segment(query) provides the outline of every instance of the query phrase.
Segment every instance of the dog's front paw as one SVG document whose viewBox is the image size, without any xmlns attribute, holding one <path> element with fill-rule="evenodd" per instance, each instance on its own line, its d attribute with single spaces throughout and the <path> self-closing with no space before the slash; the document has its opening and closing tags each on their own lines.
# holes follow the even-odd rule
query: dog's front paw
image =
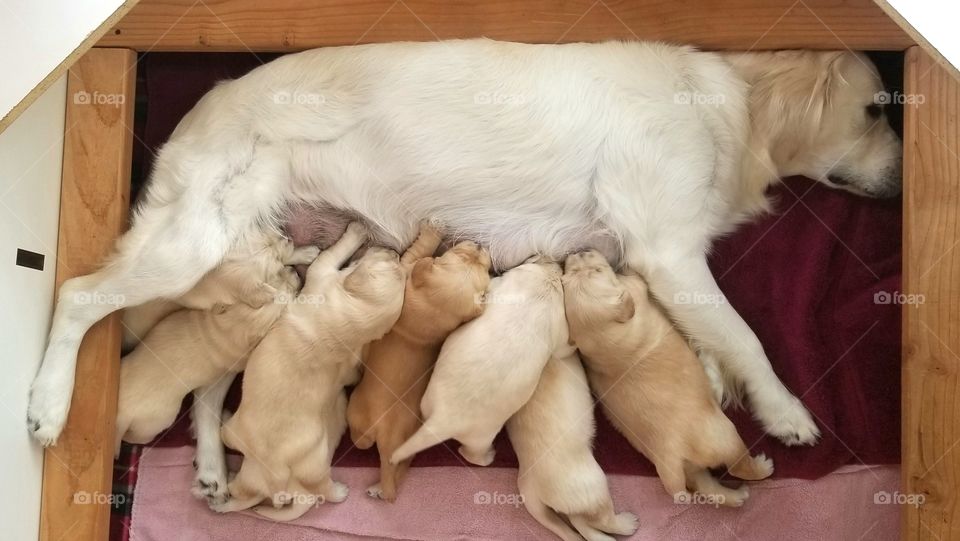
<svg viewBox="0 0 960 541">
<path fill-rule="evenodd" d="M 70 405 L 70 393 L 63 394 L 36 383 L 31 391 L 27 415 L 28 430 L 35 439 L 45 447 L 55 445 L 65 425 Z"/>
<path fill-rule="evenodd" d="M 228 483 L 225 475 L 220 475 L 216 472 L 198 470 L 191 488 L 191 492 L 196 498 L 206 500 L 211 509 L 217 510 L 216 508 L 226 503 L 229 499 Z"/>
<path fill-rule="evenodd" d="M 773 408 L 758 408 L 756 413 L 767 433 L 776 437 L 788 446 L 801 445 L 812 445 L 816 443 L 820 435 L 820 431 L 810 414 L 799 400 L 792 396 L 779 407 Z"/>
</svg>

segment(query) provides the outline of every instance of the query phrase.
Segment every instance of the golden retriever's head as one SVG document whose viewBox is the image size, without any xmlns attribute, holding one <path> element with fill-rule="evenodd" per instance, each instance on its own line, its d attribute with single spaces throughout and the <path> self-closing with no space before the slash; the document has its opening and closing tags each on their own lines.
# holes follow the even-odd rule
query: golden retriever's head
<svg viewBox="0 0 960 541">
<path fill-rule="evenodd" d="M 466 241 L 457 244 L 439 257 L 422 259 L 416 262 L 411 270 L 408 293 L 410 302 L 431 306 L 433 310 L 451 315 L 456 320 L 452 323 L 458 324 L 478 316 L 482 313 L 484 305 L 481 301 L 490 283 L 491 260 L 487 251 L 474 242 Z"/>
<path fill-rule="evenodd" d="M 387 302 L 395 298 L 402 299 L 405 280 L 405 275 L 399 261 L 399 255 L 393 250 L 380 247 L 369 247 L 355 263 L 348 267 L 349 273 L 343 283 L 345 290 L 356 297 Z"/>
<path fill-rule="evenodd" d="M 565 268 L 562 280 L 564 292 L 564 300 L 567 318 L 573 333 L 577 328 L 596 326 L 614 322 L 623 323 L 631 319 L 635 312 L 634 300 L 604 257 L 594 249 L 584 252 L 568 256 L 565 262 Z"/>
<path fill-rule="evenodd" d="M 755 53 L 735 54 L 728 57 L 750 85 L 750 111 L 754 141 L 769 153 L 777 174 L 783 176 L 802 175 L 819 181 L 829 186 L 872 197 L 893 197 L 901 192 L 902 144 L 885 117 L 885 105 L 888 100 L 877 69 L 864 55 L 850 52 L 782 51 L 773 53 Z"/>
</svg>

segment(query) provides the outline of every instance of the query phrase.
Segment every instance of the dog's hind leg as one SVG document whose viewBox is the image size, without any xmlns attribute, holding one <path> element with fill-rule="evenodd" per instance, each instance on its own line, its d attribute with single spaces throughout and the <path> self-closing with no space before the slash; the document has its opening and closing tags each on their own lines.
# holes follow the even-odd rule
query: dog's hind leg
<svg viewBox="0 0 960 541">
<path fill-rule="evenodd" d="M 203 220 L 184 219 L 178 227 L 164 220 L 164 224 L 139 222 L 120 241 L 116 255 L 100 270 L 92 274 L 69 279 L 61 285 L 46 352 L 38 374 L 32 386 L 28 414 L 28 428 L 44 446 L 55 443 L 64 425 L 72 397 L 78 348 L 85 333 L 93 324 L 117 309 L 136 305 L 160 297 L 172 298 L 178 296 L 194 285 L 206 272 L 215 266 L 230 245 L 221 227 Z M 192 222 L 196 227 L 183 226 Z"/>
<path fill-rule="evenodd" d="M 521 488 L 520 491 L 524 506 L 532 517 L 543 526 L 556 535 L 564 541 L 582 541 L 582 537 L 569 526 L 564 521 L 556 512 L 541 501 L 535 491 Z"/>
<path fill-rule="evenodd" d="M 497 433 L 487 434 L 471 435 L 470 437 L 458 438 L 462 445 L 458 450 L 459 454 L 465 459 L 472 464 L 480 466 L 487 466 L 491 464 L 495 457 L 495 450 L 492 444 Z"/>
<path fill-rule="evenodd" d="M 191 411 L 196 441 L 195 477 L 191 491 L 195 497 L 205 499 L 211 505 L 222 503 L 228 497 L 227 488 L 227 467 L 224 447 L 221 437 L 221 420 L 224 402 L 232 383 L 236 377 L 236 373 L 226 373 L 218 382 L 194 391 L 194 400 Z"/>
<path fill-rule="evenodd" d="M 282 194 L 274 179 L 283 178 L 283 153 L 251 152 L 228 160 L 198 160 L 196 153 L 168 142 L 174 150 L 161 152 L 146 201 L 134 220 L 131 229 L 120 238 L 114 255 L 100 271 L 67 280 L 61 285 L 45 356 L 32 387 L 28 412 L 28 429 L 44 446 L 55 443 L 66 421 L 73 392 L 78 348 L 83 337 L 92 325 L 113 311 L 159 298 L 173 299 L 185 293 L 222 260 L 237 240 L 273 212 Z M 242 159 L 250 163 L 233 163 Z"/>
</svg>

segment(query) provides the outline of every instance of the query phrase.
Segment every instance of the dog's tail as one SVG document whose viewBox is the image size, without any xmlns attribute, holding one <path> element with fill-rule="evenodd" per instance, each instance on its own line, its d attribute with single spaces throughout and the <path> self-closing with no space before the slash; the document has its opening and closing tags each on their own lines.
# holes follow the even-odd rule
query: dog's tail
<svg viewBox="0 0 960 541">
<path fill-rule="evenodd" d="M 446 431 L 441 431 L 438 427 L 430 425 L 429 418 L 426 423 L 419 428 L 414 434 L 395 450 L 390 459 L 390 464 L 398 464 L 424 450 L 437 444 L 441 443 L 450 437 Z"/>
</svg>

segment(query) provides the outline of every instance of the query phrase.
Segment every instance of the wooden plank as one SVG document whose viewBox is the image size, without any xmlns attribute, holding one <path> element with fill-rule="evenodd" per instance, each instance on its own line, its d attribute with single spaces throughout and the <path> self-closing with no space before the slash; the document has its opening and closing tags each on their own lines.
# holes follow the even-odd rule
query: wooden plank
<svg viewBox="0 0 960 541">
<path fill-rule="evenodd" d="M 193 0 L 142 0 L 99 44 L 157 51 L 293 51 L 325 46 L 408 40 L 417 41 L 485 36 L 494 39 L 541 43 L 627 39 L 653 39 L 695 44 L 708 49 L 846 48 L 903 50 L 914 41 L 871 0 L 684 0 L 662 1 L 615 0 L 600 2 L 592 0 L 429 0 L 331 0 L 317 3 L 303 0 L 216 0 L 197 3 Z"/>
<path fill-rule="evenodd" d="M 960 538 L 960 363 L 960 198 L 960 83 L 937 61 L 917 46 L 907 51 L 905 71 L 905 90 L 907 96 L 922 99 L 922 106 L 905 106 L 904 133 L 904 160 L 903 289 L 920 304 L 904 307 L 903 325 L 902 418 L 902 491 L 906 498 L 923 499 L 922 505 L 903 505 L 902 538 L 907 540 Z"/>
<path fill-rule="evenodd" d="M 57 80 L 109 30 L 110 30 L 131 10 L 138 0 L 125 0 L 122 4 L 79 44 L 75 50 L 70 54 L 0 120 L 0 132 L 2 132 L 45 91 Z"/>
<path fill-rule="evenodd" d="M 129 198 L 136 53 L 125 49 L 92 49 L 73 66 L 68 75 L 66 118 L 56 279 L 58 285 L 68 278 L 93 272 L 112 250 L 116 237 L 125 229 Z M 40 540 L 57 541 L 72 539 L 98 541 L 108 539 L 121 330 L 119 314 L 114 314 L 93 326 L 86 335 L 79 350 L 76 382 L 71 409 L 66 426 L 56 445 L 45 451 L 40 531 Z"/>
</svg>

